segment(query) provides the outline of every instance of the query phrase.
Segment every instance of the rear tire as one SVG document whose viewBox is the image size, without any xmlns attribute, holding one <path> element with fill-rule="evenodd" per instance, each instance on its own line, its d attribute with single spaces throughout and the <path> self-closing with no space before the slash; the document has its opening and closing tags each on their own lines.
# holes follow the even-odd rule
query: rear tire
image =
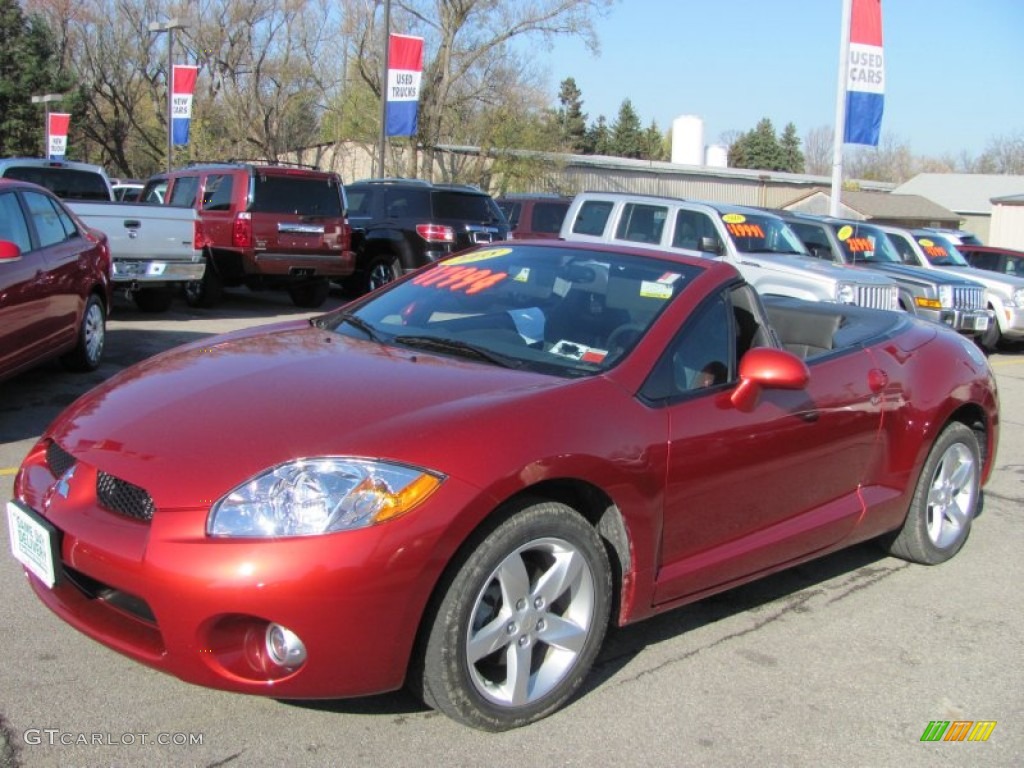
<svg viewBox="0 0 1024 768">
<path fill-rule="evenodd" d="M 83 372 L 93 371 L 99 367 L 105 343 L 105 323 L 106 317 L 105 308 L 102 301 L 96 295 L 90 295 L 86 303 L 81 323 L 78 330 L 78 342 L 74 349 L 61 357 L 61 362 L 68 370 Z"/>
<path fill-rule="evenodd" d="M 373 258 L 367 265 L 363 279 L 362 292 L 366 293 L 377 289 L 397 279 L 401 274 L 401 260 L 392 254 L 385 254 Z"/>
<path fill-rule="evenodd" d="M 330 282 L 326 278 L 289 284 L 288 289 L 289 295 L 295 306 L 302 308 L 316 308 L 321 306 L 328 297 L 330 289 Z"/>
<path fill-rule="evenodd" d="M 215 270 L 208 259 L 202 280 L 196 281 L 191 281 L 185 284 L 184 293 L 186 303 L 192 307 L 210 308 L 216 306 L 223 300 L 224 288 L 223 282 L 220 276 Z"/>
<path fill-rule="evenodd" d="M 967 540 L 973 519 L 979 508 L 982 463 L 977 437 L 972 430 L 963 424 L 954 421 L 943 430 L 934 444 L 922 469 L 907 516 L 902 527 L 887 543 L 890 554 L 912 562 L 931 565 L 941 563 L 953 557 Z"/>
<path fill-rule="evenodd" d="M 572 508 L 556 502 L 537 502 L 508 517 L 478 542 L 443 588 L 442 597 L 428 629 L 419 668 L 409 677 L 427 704 L 459 722 L 487 731 L 500 731 L 529 724 L 556 711 L 575 693 L 585 678 L 602 643 L 609 619 L 612 582 L 608 555 L 595 529 Z"/>
<path fill-rule="evenodd" d="M 148 313 L 162 313 L 168 311 L 172 305 L 174 297 L 174 291 L 170 288 L 163 287 L 161 288 L 144 288 L 132 292 L 132 298 L 137 307 L 142 311 Z"/>
</svg>

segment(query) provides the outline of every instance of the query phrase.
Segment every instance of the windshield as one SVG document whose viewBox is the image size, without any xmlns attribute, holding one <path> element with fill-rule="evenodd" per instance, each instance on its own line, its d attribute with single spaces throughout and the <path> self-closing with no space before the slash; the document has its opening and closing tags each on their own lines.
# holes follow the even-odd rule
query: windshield
<svg viewBox="0 0 1024 768">
<path fill-rule="evenodd" d="M 773 253 L 806 255 L 807 251 L 799 238 L 785 222 L 772 216 L 743 213 L 723 213 L 721 218 L 737 250 L 742 253 Z"/>
<path fill-rule="evenodd" d="M 843 251 L 845 263 L 902 263 L 899 255 L 885 234 L 880 230 L 871 225 L 855 224 L 833 224 L 836 236 L 840 243 Z"/>
<path fill-rule="evenodd" d="M 352 337 L 460 357 L 483 363 L 566 376 L 588 375 L 608 369 L 631 350 L 659 315 L 701 271 L 699 267 L 657 259 L 590 249 L 535 245 L 488 247 L 468 251 L 417 272 L 416 276 L 371 296 L 352 310 L 345 308 L 317 319 L 315 324 Z"/>
<path fill-rule="evenodd" d="M 939 235 L 930 234 L 914 236 L 930 263 L 936 266 L 968 266 L 968 262 L 951 241 Z"/>
</svg>

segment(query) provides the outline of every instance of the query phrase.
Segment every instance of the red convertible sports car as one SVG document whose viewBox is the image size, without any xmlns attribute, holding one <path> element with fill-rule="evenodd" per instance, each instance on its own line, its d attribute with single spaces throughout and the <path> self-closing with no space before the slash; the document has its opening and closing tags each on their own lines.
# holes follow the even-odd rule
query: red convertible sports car
<svg viewBox="0 0 1024 768">
<path fill-rule="evenodd" d="M 161 354 L 124 371 L 80 399 L 52 424 L 23 462 L 8 509 L 12 546 L 37 597 L 68 623 L 123 654 L 196 684 L 287 699 L 351 697 L 411 686 L 432 706 L 471 726 L 496 731 L 530 723 L 556 710 L 572 696 L 592 664 L 610 622 L 624 625 L 854 543 L 874 538 L 898 557 L 932 565 L 952 557 L 966 540 L 995 458 L 999 411 L 994 380 L 983 354 L 957 334 L 899 313 L 759 297 L 730 266 L 711 260 L 599 245 L 525 241 L 490 245 L 433 264 L 327 315 L 215 337 Z"/>
</svg>

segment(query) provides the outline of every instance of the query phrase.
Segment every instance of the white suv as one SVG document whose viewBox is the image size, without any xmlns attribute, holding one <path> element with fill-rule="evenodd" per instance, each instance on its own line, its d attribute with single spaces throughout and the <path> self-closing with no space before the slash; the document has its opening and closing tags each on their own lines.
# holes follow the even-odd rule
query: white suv
<svg viewBox="0 0 1024 768">
<path fill-rule="evenodd" d="M 732 264 L 760 294 L 785 296 L 808 300 L 850 304 L 888 310 L 899 310 L 897 284 L 889 277 L 860 268 L 837 265 L 811 257 L 799 238 L 780 217 L 759 209 L 654 196 L 607 192 L 586 192 L 576 195 L 563 222 L 560 235 L 563 239 L 614 243 L 658 249 L 721 260 Z"/>
</svg>

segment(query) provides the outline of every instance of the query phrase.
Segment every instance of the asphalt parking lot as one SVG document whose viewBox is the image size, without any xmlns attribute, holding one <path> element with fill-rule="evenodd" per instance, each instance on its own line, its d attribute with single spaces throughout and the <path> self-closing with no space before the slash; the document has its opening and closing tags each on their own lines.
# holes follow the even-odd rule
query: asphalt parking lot
<svg viewBox="0 0 1024 768">
<path fill-rule="evenodd" d="M 947 564 L 927 569 L 884 556 L 871 545 L 860 546 L 613 633 L 581 695 L 561 712 L 526 729 L 495 735 L 471 731 L 427 709 L 402 691 L 360 700 L 295 703 L 196 688 L 137 664 L 84 637 L 50 614 L 34 597 L 10 554 L 7 529 L 3 526 L 0 561 L 0 766 L 489 766 L 510 761 L 556 766 L 808 765 L 1019 766 L 1024 754 L 1024 597 L 1024 518 L 1024 349 L 990 357 L 1001 390 L 1002 430 L 996 469 L 983 510 L 962 553 Z M 119 302 L 109 325 L 105 362 L 95 374 L 71 375 L 52 363 L 0 385 L 0 495 L 10 498 L 14 470 L 49 421 L 82 392 L 123 368 L 173 345 L 221 331 L 313 314 L 295 309 L 284 294 L 239 292 L 215 310 L 192 310 L 179 303 L 166 315 L 144 315 Z M 921 742 L 930 721 L 994 721 L 996 725 L 985 742 Z M 343 296 L 331 296 L 328 307 L 343 303 Z"/>
</svg>

